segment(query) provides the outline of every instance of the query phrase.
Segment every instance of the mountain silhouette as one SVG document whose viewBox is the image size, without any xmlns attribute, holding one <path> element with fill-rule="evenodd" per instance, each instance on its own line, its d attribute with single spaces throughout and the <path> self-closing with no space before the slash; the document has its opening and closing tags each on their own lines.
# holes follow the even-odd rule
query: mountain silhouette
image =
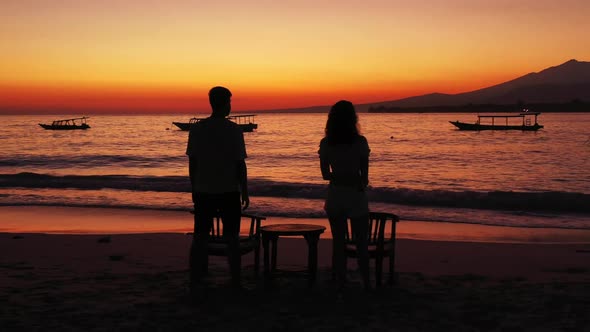
<svg viewBox="0 0 590 332">
<path fill-rule="evenodd" d="M 590 62 L 583 62 L 572 59 L 560 65 L 548 68 L 536 73 L 530 73 L 510 81 L 478 90 L 456 94 L 449 94 L 435 93 L 389 101 L 358 105 L 360 110 L 366 110 L 370 108 L 414 108 L 444 106 L 458 106 L 474 104 L 493 104 L 498 105 L 544 103 L 566 103 L 574 101 L 590 102 Z"/>
</svg>

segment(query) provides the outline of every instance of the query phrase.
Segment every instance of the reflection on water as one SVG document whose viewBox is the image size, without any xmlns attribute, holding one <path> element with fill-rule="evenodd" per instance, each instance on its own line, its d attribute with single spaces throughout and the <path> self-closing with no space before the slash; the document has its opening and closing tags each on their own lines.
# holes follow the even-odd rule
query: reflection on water
<svg viewBox="0 0 590 332">
<path fill-rule="evenodd" d="M 520 192 L 550 192 L 546 197 L 571 197 L 562 193 L 590 193 L 590 148 L 587 129 L 590 125 L 590 114 L 541 114 L 538 122 L 546 127 L 538 132 L 504 131 L 466 132 L 456 130 L 448 121 L 474 122 L 475 114 L 361 114 L 359 118 L 362 132 L 368 139 L 371 149 L 370 179 L 375 208 L 398 212 L 405 219 L 467 222 L 533 226 L 588 227 L 588 216 L 560 213 L 552 219 L 533 214 L 535 210 L 501 212 L 471 209 L 468 200 L 476 196 L 485 198 L 486 192 L 503 191 L 516 198 Z M 125 184 L 121 187 L 98 190 L 91 186 L 80 185 L 71 190 L 38 188 L 18 189 L 18 183 L 6 184 L 0 180 L 0 205 L 15 204 L 34 204 L 92 206 L 130 206 L 140 208 L 189 209 L 191 204 L 190 197 L 173 177 L 187 178 L 187 159 L 185 153 L 187 133 L 172 127 L 172 121 L 185 121 L 191 116 L 183 115 L 160 116 L 91 116 L 91 129 L 84 131 L 46 131 L 36 125 L 61 116 L 3 116 L 3 130 L 0 134 L 0 175 L 30 172 L 63 176 L 76 175 L 123 175 L 121 179 L 109 178 L 110 183 Z M 317 150 L 325 125 L 327 114 L 262 114 L 257 115 L 258 131 L 245 134 L 248 156 L 247 163 L 253 191 L 260 194 L 252 199 L 252 208 L 270 215 L 298 217 L 322 217 L 322 187 L 326 183 L 321 179 Z M 457 202 L 457 208 L 437 208 L 428 206 L 442 200 Z M 87 177 L 67 181 L 88 181 Z M 54 181 L 66 182 L 66 178 L 61 177 Z M 405 205 L 411 201 L 418 206 Z M 96 184 L 107 178 L 98 178 Z M 587 197 L 581 196 L 582 204 Z"/>
<path fill-rule="evenodd" d="M 457 120 L 472 122 L 476 117 L 471 114 L 360 114 L 360 123 L 371 147 L 371 168 L 370 181 L 373 186 L 397 188 L 489 191 L 493 190 L 590 192 L 590 152 L 587 129 L 590 124 L 590 114 L 548 114 L 541 114 L 539 121 L 546 127 L 538 132 L 502 131 L 468 132 L 456 130 L 448 121 Z M 50 120 L 53 116 L 4 116 L 3 150 L 0 156 L 0 173 L 33 172 L 45 174 L 75 174 L 98 175 L 102 174 L 145 175 L 187 175 L 185 152 L 187 133 L 173 128 L 170 122 L 186 120 L 187 115 L 171 116 L 92 116 L 92 130 L 60 132 L 42 130 L 36 123 Z M 292 183 L 323 183 L 319 172 L 317 151 L 327 116 L 323 114 L 260 114 L 257 118 L 260 127 L 257 132 L 245 134 L 250 177 Z"/>
</svg>

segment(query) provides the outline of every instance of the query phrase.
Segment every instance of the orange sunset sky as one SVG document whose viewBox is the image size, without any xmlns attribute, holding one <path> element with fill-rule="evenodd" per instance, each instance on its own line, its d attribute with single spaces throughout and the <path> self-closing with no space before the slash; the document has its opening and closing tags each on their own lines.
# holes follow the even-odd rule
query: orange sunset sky
<svg viewBox="0 0 590 332">
<path fill-rule="evenodd" d="M 478 89 L 571 60 L 589 61 L 590 0 L 572 0 L 433 0 L 429 1 L 365 0 L 215 0 L 128 0 L 1 0 L 0 8 L 0 113 L 151 113 L 208 112 L 207 90 L 214 85 L 225 85 L 233 91 L 233 110 L 256 111 L 332 104 L 339 99 L 348 99 L 356 103 L 375 102 L 434 92 L 455 93 Z"/>
</svg>

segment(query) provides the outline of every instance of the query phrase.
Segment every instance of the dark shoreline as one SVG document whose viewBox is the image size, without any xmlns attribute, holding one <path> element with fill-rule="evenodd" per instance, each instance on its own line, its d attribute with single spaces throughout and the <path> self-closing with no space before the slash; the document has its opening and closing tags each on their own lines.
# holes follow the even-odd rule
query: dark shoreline
<svg viewBox="0 0 590 332">
<path fill-rule="evenodd" d="M 507 104 L 477 104 L 447 105 L 412 107 L 407 107 L 387 106 L 387 102 L 379 103 L 361 104 L 355 105 L 358 113 L 491 113 L 506 112 L 515 113 L 527 109 L 531 112 L 554 113 L 590 113 L 590 102 L 582 101 L 574 101 L 565 103 L 529 103 Z M 329 111 L 330 106 L 316 106 L 310 107 L 284 109 L 266 110 L 235 110 L 231 112 L 236 115 L 245 114 L 325 114 Z M 90 116 L 194 116 L 197 114 L 204 116 L 209 115 L 208 111 L 200 112 L 176 112 L 172 113 L 164 112 L 143 113 L 123 112 L 85 112 Z M 66 110 L 61 111 L 39 112 L 32 111 L 26 112 L 12 111 L 5 111 L 0 108 L 0 116 L 34 116 L 41 115 L 45 116 L 56 115 L 79 114 L 79 112 L 73 112 Z"/>
<path fill-rule="evenodd" d="M 8 331 L 34 331 L 38 330 L 65 331 L 145 330 L 150 331 L 202 330 L 207 331 L 391 331 L 587 331 L 590 326 L 587 310 L 590 293 L 588 282 L 590 271 L 587 259 L 589 244 L 525 244 L 428 241 L 398 239 L 395 266 L 397 283 L 375 288 L 375 269 L 371 267 L 372 292 L 363 292 L 353 260 L 349 260 L 345 290 L 339 290 L 331 278 L 331 240 L 322 238 L 318 244 L 318 277 L 312 289 L 304 272 L 307 262 L 307 246 L 302 238 L 282 238 L 278 249 L 279 267 L 271 283 L 255 272 L 251 253 L 242 259 L 242 289 L 236 290 L 230 287 L 226 257 L 210 257 L 209 272 L 194 299 L 189 297 L 188 255 L 192 237 L 182 234 L 70 235 L 58 234 L 0 233 L 0 249 L 7 255 L 0 255 L 0 298 L 5 304 L 0 311 L 0 324 Z"/>
<path fill-rule="evenodd" d="M 498 105 L 500 104 L 479 104 L 457 105 L 428 106 L 420 107 L 391 107 L 385 106 L 369 107 L 367 113 L 487 113 L 510 112 L 510 113 L 521 112 L 524 108 L 532 112 L 555 113 L 586 113 L 590 112 L 590 103 L 579 101 L 578 102 L 562 103 L 542 103 L 520 104 Z"/>
</svg>

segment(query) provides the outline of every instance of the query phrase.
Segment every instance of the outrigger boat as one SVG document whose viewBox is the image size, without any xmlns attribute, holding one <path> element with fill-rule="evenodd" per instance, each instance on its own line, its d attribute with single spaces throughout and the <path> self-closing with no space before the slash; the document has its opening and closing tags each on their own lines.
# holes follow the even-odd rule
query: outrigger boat
<svg viewBox="0 0 590 332">
<path fill-rule="evenodd" d="M 246 115 L 238 115 L 228 116 L 227 119 L 236 123 L 241 127 L 244 132 L 251 132 L 258 128 L 257 124 L 253 122 L 255 115 L 251 114 Z M 202 118 L 192 117 L 188 123 L 178 122 L 173 122 L 173 124 L 182 130 L 186 131 L 190 130 L 191 126 L 207 118 Z"/>
<path fill-rule="evenodd" d="M 53 124 L 44 124 L 38 123 L 43 128 L 49 130 L 73 130 L 80 129 L 85 130 L 91 127 L 85 121 L 90 117 L 82 117 L 78 118 L 66 119 L 60 120 L 56 120 L 51 123 Z"/>
<path fill-rule="evenodd" d="M 474 131 L 487 130 L 512 130 L 535 131 L 544 127 L 537 123 L 537 116 L 541 113 L 537 112 L 522 112 L 518 114 L 494 115 L 478 115 L 478 120 L 474 123 L 468 123 L 457 121 L 448 121 L 460 130 L 470 130 Z M 517 121 L 511 121 L 514 123 L 509 123 L 509 119 L 516 119 L 520 119 Z M 531 122 L 534 115 L 534 124 Z M 482 123 L 483 119 L 486 123 Z"/>
</svg>

